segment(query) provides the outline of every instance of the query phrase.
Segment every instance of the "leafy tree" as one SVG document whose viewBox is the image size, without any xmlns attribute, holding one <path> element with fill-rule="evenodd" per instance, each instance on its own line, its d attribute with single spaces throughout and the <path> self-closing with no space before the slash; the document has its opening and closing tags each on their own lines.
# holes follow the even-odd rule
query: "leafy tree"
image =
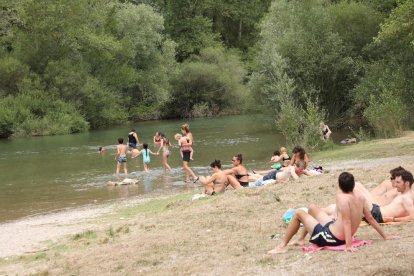
<svg viewBox="0 0 414 276">
<path fill-rule="evenodd" d="M 180 72 L 173 81 L 173 89 L 169 100 L 164 107 L 166 117 L 191 117 L 196 114 L 204 116 L 221 114 L 234 112 L 235 108 L 239 105 L 243 95 L 243 88 L 242 83 L 245 72 L 237 56 L 226 53 L 222 48 L 208 48 L 202 50 L 199 57 L 195 56 L 193 59 L 182 64 Z M 209 114 L 199 114 L 201 106 L 208 106 Z M 198 112 L 193 112 L 195 108 Z"/>
</svg>

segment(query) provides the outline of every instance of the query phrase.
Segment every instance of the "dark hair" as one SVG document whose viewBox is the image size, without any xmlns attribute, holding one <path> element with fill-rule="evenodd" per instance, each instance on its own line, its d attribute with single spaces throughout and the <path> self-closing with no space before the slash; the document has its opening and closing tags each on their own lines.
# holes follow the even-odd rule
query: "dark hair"
<svg viewBox="0 0 414 276">
<path fill-rule="evenodd" d="M 410 183 L 410 187 L 411 187 L 414 181 L 412 173 L 406 170 L 402 171 L 400 171 L 396 172 L 395 177 L 400 176 L 404 182 L 408 181 Z"/>
<path fill-rule="evenodd" d="M 304 160 L 305 156 L 306 153 L 304 148 L 300 146 L 295 146 L 293 150 L 292 151 L 293 154 L 299 153 L 299 158 L 302 160 Z"/>
<path fill-rule="evenodd" d="M 338 181 L 340 189 L 345 193 L 349 193 L 353 191 L 355 184 L 354 176 L 350 173 L 346 172 L 344 172 L 339 175 Z"/>
<path fill-rule="evenodd" d="M 122 138 L 118 138 L 118 142 L 119 144 L 123 144 L 124 139 Z"/>
<path fill-rule="evenodd" d="M 219 160 L 213 160 L 215 161 L 211 162 L 210 167 L 212 168 L 216 167 L 220 169 L 221 169 L 221 161 Z"/>
<path fill-rule="evenodd" d="M 395 178 L 397 174 L 400 175 L 402 174 L 400 173 L 406 170 L 402 167 L 400 166 L 395 168 L 391 170 L 390 169 L 391 179 L 395 179 Z"/>
<path fill-rule="evenodd" d="M 100 150 L 100 153 L 103 149 L 103 147 L 101 145 L 98 149 L 99 152 Z"/>
<path fill-rule="evenodd" d="M 145 149 L 147 155 L 148 155 L 148 151 L 147 153 L 148 149 L 148 144 L 146 143 L 143 144 L 143 149 Z"/>
<path fill-rule="evenodd" d="M 135 132 L 136 130 L 135 129 L 131 129 L 131 132 Z"/>
<path fill-rule="evenodd" d="M 275 156 L 279 156 L 280 155 L 280 151 L 277 150 L 273 152 L 274 157 Z"/>
<path fill-rule="evenodd" d="M 236 157 L 237 160 L 241 162 L 239 163 L 242 164 L 242 154 L 237 154 L 233 157 Z"/>
</svg>

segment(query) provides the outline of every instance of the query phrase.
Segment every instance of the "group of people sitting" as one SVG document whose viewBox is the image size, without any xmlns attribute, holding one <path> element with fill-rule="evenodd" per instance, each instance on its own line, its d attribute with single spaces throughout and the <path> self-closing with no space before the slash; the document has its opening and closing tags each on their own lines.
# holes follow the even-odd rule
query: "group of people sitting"
<svg viewBox="0 0 414 276">
<path fill-rule="evenodd" d="M 362 220 L 366 221 L 385 239 L 399 238 L 396 236 L 390 236 L 386 235 L 378 223 L 391 222 L 414 221 L 414 194 L 411 188 L 413 181 L 413 174 L 400 166 L 390 171 L 391 177 L 369 192 L 361 183 L 355 181 L 353 175 L 347 172 L 341 173 L 338 179 L 338 184 L 339 188 L 336 197 L 336 203 L 324 208 L 320 208 L 314 204 L 309 207 L 307 212 L 301 209 L 296 210 L 288 226 L 285 234 L 280 244 L 267 253 L 274 254 L 283 253 L 288 251 L 288 243 L 299 230 L 301 222 L 304 226 L 294 244 L 300 245 L 304 245 L 304 239 L 309 232 L 310 236 L 310 242 L 319 246 L 334 246 L 345 245 L 345 251 L 354 251 L 358 250 L 352 244 L 352 240 L 360 225 Z"/>
<path fill-rule="evenodd" d="M 308 167 L 309 163 L 309 158 L 302 146 L 295 146 L 292 152 L 292 158 L 289 155 L 286 148 L 282 147 L 279 151 L 275 151 L 270 159 L 271 169 L 263 171 L 252 171 L 252 173 L 248 173 L 248 170 L 242 165 L 243 161 L 242 154 L 235 155 L 232 159 L 232 168 L 230 169 L 222 170 L 220 160 L 215 160 L 209 165 L 212 170 L 212 175 L 207 177 L 200 176 L 199 181 L 203 184 L 205 194 L 212 195 L 225 192 L 228 185 L 230 185 L 235 189 L 244 187 L 261 186 L 286 181 L 291 177 L 297 179 L 303 175 L 313 176 L 321 173 Z"/>
<path fill-rule="evenodd" d="M 353 175 L 347 172 L 341 173 L 338 179 L 338 190 L 335 203 L 323 208 L 311 204 L 306 212 L 304 207 L 295 211 L 287 228 L 285 235 L 279 245 L 267 253 L 274 254 L 287 252 L 289 242 L 300 229 L 300 225 L 303 224 L 303 228 L 294 244 L 303 245 L 306 234 L 310 234 L 310 242 L 319 246 L 332 246 L 345 245 L 345 251 L 354 251 L 358 250 L 352 245 L 353 238 L 363 220 L 369 224 L 385 239 L 394 239 L 399 237 L 385 234 L 378 223 L 414 221 L 414 194 L 411 188 L 414 181 L 412 173 L 401 167 L 390 170 L 390 179 L 385 181 L 370 191 L 360 183 L 355 181 Z M 229 184 L 235 189 L 252 186 L 260 186 L 287 180 L 291 177 L 296 179 L 303 175 L 312 176 L 321 173 L 316 169 L 308 168 L 309 158 L 302 146 L 296 146 L 292 152 L 291 158 L 284 147 L 272 155 L 271 162 L 271 170 L 253 172 L 249 174 L 247 169 L 242 165 L 243 160 L 241 153 L 232 157 L 232 169 L 222 170 L 220 160 L 214 160 L 210 165 L 213 175 L 205 177 L 200 176 L 200 181 L 204 187 L 204 192 L 209 195 L 225 192 Z"/>
</svg>

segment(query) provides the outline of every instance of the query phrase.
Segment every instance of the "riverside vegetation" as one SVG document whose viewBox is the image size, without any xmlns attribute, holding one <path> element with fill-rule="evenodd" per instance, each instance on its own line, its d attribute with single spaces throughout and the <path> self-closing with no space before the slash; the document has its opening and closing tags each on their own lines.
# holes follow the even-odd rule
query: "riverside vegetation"
<svg viewBox="0 0 414 276">
<path fill-rule="evenodd" d="M 130 121 L 169 118 L 211 116 L 244 112 L 265 112 L 274 118 L 281 131 L 288 137 L 297 137 L 291 142 L 316 147 L 318 143 L 317 126 L 322 119 L 335 127 L 349 126 L 385 137 L 399 135 L 403 129 L 413 127 L 413 90 L 414 85 L 413 16 L 414 4 L 413 0 L 366 0 L 350 1 L 328 0 L 293 1 L 282 0 L 222 1 L 203 0 L 190 3 L 183 0 L 102 0 L 58 1 L 1 0 L 0 5 L 0 138 L 27 135 L 49 135 L 74 133 Z"/>
<path fill-rule="evenodd" d="M 78 217 L 69 225 L 46 222 L 28 231 L 15 231 L 12 224 L 2 230 L 17 233 L 9 238 L 28 243 L 33 232 L 43 237 L 44 242 L 25 254 L 0 259 L 0 275 L 89 275 L 93 274 L 114 275 L 142 274 L 149 275 L 164 275 L 168 274 L 185 275 L 194 274 L 203 275 L 256 274 L 308 275 L 311 270 L 314 274 L 334 275 L 410 275 L 414 273 L 412 262 L 414 252 L 412 248 L 414 223 L 407 223 L 382 226 L 387 233 L 401 235 L 401 240 L 383 241 L 371 227 L 361 227 L 358 233 L 358 239 L 374 239 L 373 244 L 361 247 L 354 253 L 323 251 L 310 254 L 302 252 L 299 248 L 292 248 L 286 255 L 272 256 L 265 253 L 275 246 L 285 231 L 282 216 L 287 209 L 305 206 L 312 202 L 323 206 L 331 203 L 335 195 L 338 175 L 345 170 L 350 172 L 368 188 L 374 187 L 389 176 L 388 171 L 400 164 L 410 171 L 414 171 L 414 156 L 406 151 L 414 147 L 414 132 L 409 132 L 398 138 L 377 140 L 350 146 L 341 147 L 313 154 L 311 158 L 324 166 L 326 173 L 317 177 L 303 177 L 295 181 L 258 188 L 249 188 L 233 191 L 191 202 L 192 193 L 185 193 L 162 198 L 150 199 L 140 203 L 134 202 L 126 207 L 122 204 L 119 208 L 97 217 L 84 220 Z M 49 227 L 67 235 L 56 241 L 49 241 L 48 231 Z M 341 271 L 331 264 L 341 262 Z M 32 247 L 27 244 L 21 248 L 25 251 Z M 67 228 L 73 229 L 68 234 Z"/>
</svg>

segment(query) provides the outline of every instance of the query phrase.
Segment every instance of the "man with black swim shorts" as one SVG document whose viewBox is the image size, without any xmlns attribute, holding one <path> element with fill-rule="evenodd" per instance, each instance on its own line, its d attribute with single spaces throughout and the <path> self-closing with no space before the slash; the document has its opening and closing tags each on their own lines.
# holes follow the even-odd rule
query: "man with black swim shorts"
<svg viewBox="0 0 414 276">
<path fill-rule="evenodd" d="M 365 198 L 362 194 L 353 192 L 355 184 L 354 178 L 352 174 L 345 172 L 339 176 L 338 183 L 339 187 L 336 199 L 336 208 L 338 216 L 335 221 L 317 206 L 313 205 L 309 206 L 309 213 L 299 209 L 296 211 L 289 224 L 285 235 L 279 245 L 267 253 L 274 254 L 284 253 L 288 251 L 288 244 L 294 235 L 299 231 L 301 222 L 305 229 L 300 234 L 296 244 L 304 245 L 304 239 L 307 233 L 311 233 L 310 242 L 320 246 L 329 246 L 346 245 L 346 251 L 356 251 L 357 249 L 352 246 L 352 237 L 358 229 L 361 222 L 361 218 L 364 214 L 368 221 L 375 230 L 385 239 L 397 238 L 392 236 L 386 236 L 379 225 L 372 216 L 370 212 L 370 207 Z"/>
</svg>

